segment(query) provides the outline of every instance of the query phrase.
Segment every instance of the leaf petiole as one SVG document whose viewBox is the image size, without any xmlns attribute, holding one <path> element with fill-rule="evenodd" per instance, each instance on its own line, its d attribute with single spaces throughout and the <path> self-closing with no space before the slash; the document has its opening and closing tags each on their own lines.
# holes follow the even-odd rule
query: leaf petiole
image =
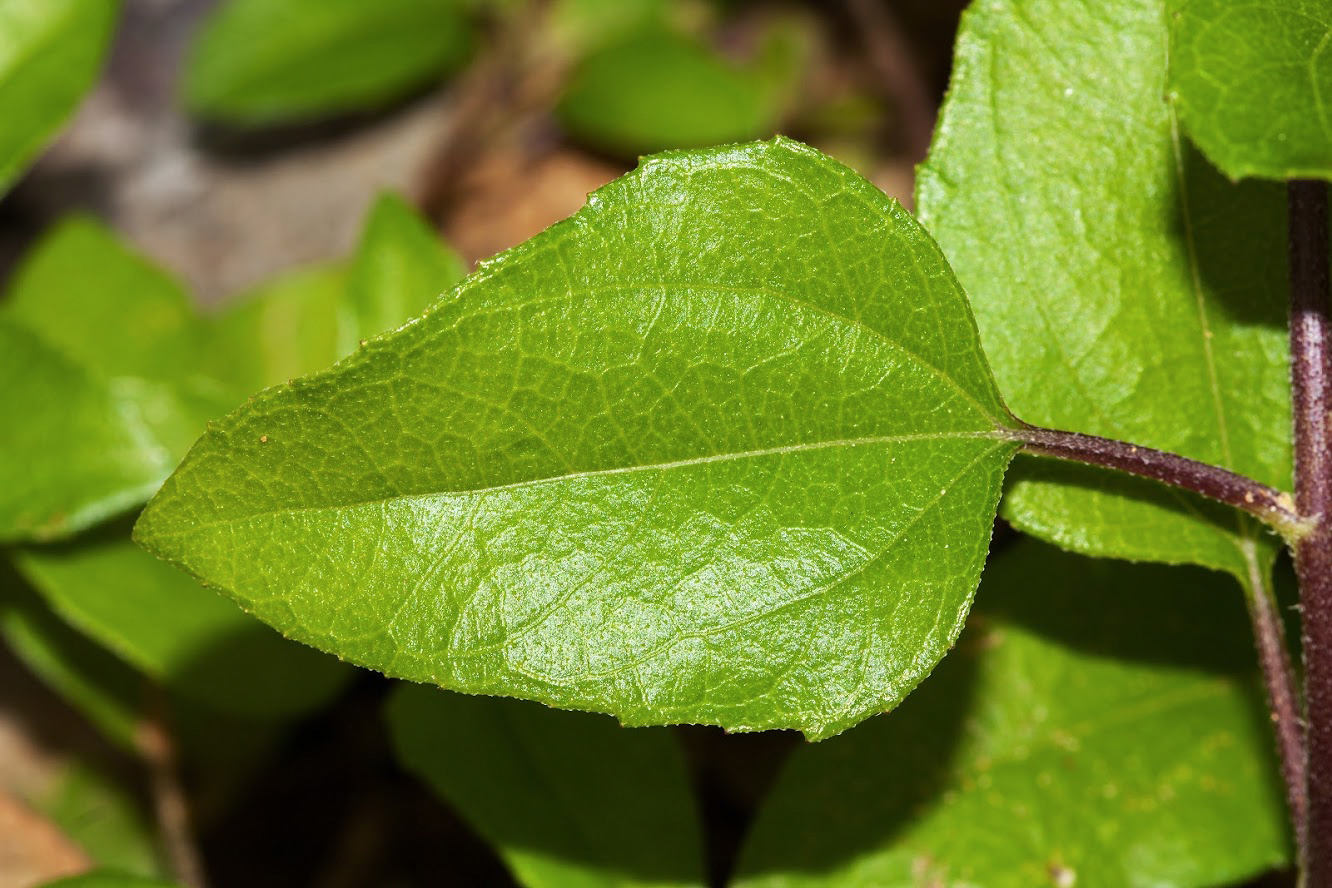
<svg viewBox="0 0 1332 888">
<path fill-rule="evenodd" d="M 1126 442 L 1092 435 L 1024 425 L 1013 431 L 1013 439 L 1022 442 L 1024 452 L 1118 470 L 1187 490 L 1250 513 L 1274 529 L 1293 546 L 1313 530 L 1313 523 L 1296 511 L 1294 498 L 1290 494 L 1224 468 L 1172 453 Z"/>
</svg>

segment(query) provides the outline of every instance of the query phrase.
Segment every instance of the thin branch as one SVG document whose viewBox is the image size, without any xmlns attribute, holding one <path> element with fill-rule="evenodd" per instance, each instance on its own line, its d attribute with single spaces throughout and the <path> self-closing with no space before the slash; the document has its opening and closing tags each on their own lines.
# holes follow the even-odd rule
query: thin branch
<svg viewBox="0 0 1332 888">
<path fill-rule="evenodd" d="M 175 879 L 187 888 L 207 888 L 201 857 L 194 840 L 187 797 L 179 778 L 174 741 L 168 725 L 165 695 L 161 688 L 155 687 L 149 690 L 153 697 L 148 715 L 138 725 L 136 745 L 148 769 L 153 803 L 160 833 Z"/>
<path fill-rule="evenodd" d="M 1304 850 L 1303 868 L 1307 888 L 1332 888 L 1332 427 L 1332 321 L 1329 317 L 1329 250 L 1327 188 L 1324 183 L 1296 180 L 1288 185 L 1290 291 L 1290 337 L 1296 508 L 1314 520 L 1313 529 L 1293 546 L 1301 599 L 1307 733 L 1307 790 L 1308 817 L 1298 834 Z"/>
<path fill-rule="evenodd" d="M 1303 859 L 1304 840 L 1303 833 L 1308 814 L 1305 738 L 1297 682 L 1290 658 L 1286 637 L 1268 573 L 1262 569 L 1250 543 L 1245 555 L 1249 571 L 1248 593 L 1247 598 L 1259 661 L 1264 681 L 1287 798 L 1288 813 L 1294 829 L 1299 859 Z"/>
<path fill-rule="evenodd" d="M 1184 489 L 1251 513 L 1280 532 L 1287 540 L 1297 540 L 1309 532 L 1308 522 L 1300 517 L 1289 494 L 1223 468 L 1164 451 L 1097 436 L 1026 426 L 1014 433 L 1014 438 L 1022 442 L 1027 452 L 1121 471 Z"/>
</svg>

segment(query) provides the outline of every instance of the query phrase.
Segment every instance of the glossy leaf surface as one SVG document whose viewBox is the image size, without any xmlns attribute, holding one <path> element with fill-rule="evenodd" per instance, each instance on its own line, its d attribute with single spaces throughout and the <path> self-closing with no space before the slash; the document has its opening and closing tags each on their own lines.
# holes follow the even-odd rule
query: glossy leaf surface
<svg viewBox="0 0 1332 888">
<path fill-rule="evenodd" d="M 0 0 L 0 115 L 0 195 L 44 147 L 96 79 L 111 34 L 119 6 L 116 0 Z"/>
<path fill-rule="evenodd" d="M 146 547 L 233 595 L 243 606 L 294 637 L 390 675 L 615 714 L 628 723 L 710 722 L 736 729 L 791 727 L 824 737 L 896 703 L 930 670 L 960 629 L 983 562 L 1001 475 L 1014 449 L 963 295 L 933 243 L 902 209 L 850 170 L 795 142 L 782 141 L 659 156 L 591 197 L 585 210 L 478 270 L 420 320 L 360 351 L 332 371 L 267 391 L 205 435 L 143 515 L 135 534 Z"/>
<path fill-rule="evenodd" d="M 1323 0 L 1174 0 L 1170 64 L 1171 92 L 1187 132 L 1213 163 L 1232 178 L 1255 176 L 1284 180 L 1290 178 L 1332 178 L 1332 117 L 1328 104 L 1332 91 L 1332 6 Z"/>
<path fill-rule="evenodd" d="M 529 888 L 579 888 L 583 886 L 703 886 L 702 838 L 688 778 L 674 735 L 663 729 L 624 729 L 605 717 L 551 710 L 529 702 L 454 694 L 423 686 L 402 685 L 390 701 L 388 717 L 400 762 L 421 778 L 499 852 L 519 883 Z"/>
<path fill-rule="evenodd" d="M 1198 570 L 1094 561 L 1028 542 L 997 557 L 987 571 L 968 627 L 954 652 L 902 707 L 825 744 L 798 749 L 765 804 L 742 859 L 737 888 L 889 888 L 928 885 L 986 885 L 995 888 L 1165 886 L 1199 888 L 1235 883 L 1289 859 L 1283 801 L 1243 606 L 1221 577 Z"/>
<path fill-rule="evenodd" d="M 411 93 L 456 68 L 467 58 L 473 40 L 471 23 L 461 0 L 279 0 L 227 0 L 205 24 L 188 63 L 185 84 L 186 99 L 192 109 L 207 116 L 251 124 L 372 109 Z"/>
<path fill-rule="evenodd" d="M 563 124 L 578 138 L 597 147 L 631 157 L 664 149 L 712 145 L 769 135 L 775 127 L 781 110 L 776 92 L 757 71 L 738 68 L 698 40 L 661 28 L 650 28 L 610 44 L 591 54 L 577 68 L 557 111 Z"/>
<path fill-rule="evenodd" d="M 60 225 L 36 248 L 18 273 L 0 315 L 0 408 L 11 420 L 0 425 L 0 540 L 64 536 L 143 501 L 156 489 L 212 415 L 220 414 L 231 401 L 217 384 L 192 374 L 205 330 L 178 286 L 92 221 L 77 219 Z"/>
<path fill-rule="evenodd" d="M 953 84 L 930 159 L 920 172 L 917 206 L 966 286 L 996 378 L 1013 412 L 1027 422 L 1130 440 L 1218 464 L 1285 490 L 1291 486 L 1285 318 L 1284 192 L 1262 182 L 1231 186 L 1181 139 L 1166 94 L 1165 0 L 1094 4 L 1063 0 L 982 0 L 968 11 L 958 46 Z M 1015 467 L 1003 514 L 1026 531 L 1089 554 L 1207 565 L 1247 579 L 1263 571 L 1277 547 L 1273 538 L 1247 520 L 1170 489 L 1066 464 L 1022 460 Z"/>
</svg>

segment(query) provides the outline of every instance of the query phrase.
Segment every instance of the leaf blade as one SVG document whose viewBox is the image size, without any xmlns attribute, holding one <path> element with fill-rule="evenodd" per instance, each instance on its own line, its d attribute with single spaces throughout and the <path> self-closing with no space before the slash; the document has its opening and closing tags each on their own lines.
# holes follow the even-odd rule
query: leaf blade
<svg viewBox="0 0 1332 888">
<path fill-rule="evenodd" d="M 473 35 L 465 6 L 457 0 L 395 0 L 369 5 L 351 0 L 229 0 L 206 23 L 191 54 L 185 74 L 185 100 L 192 109 L 209 117 L 252 125 L 376 108 L 403 96 L 460 66 L 471 50 Z"/>
<path fill-rule="evenodd" d="M 465 277 L 462 260 L 442 243 L 438 235 L 420 215 L 399 196 L 387 192 L 377 199 L 369 214 L 347 284 L 352 319 L 343 338 L 343 354 L 350 354 L 362 340 L 394 329 L 423 313 L 426 308 Z"/>
<path fill-rule="evenodd" d="M 266 393 L 203 439 L 141 520 L 135 534 L 150 549 L 227 590 L 262 617 L 373 669 L 472 692 L 516 694 L 567 707 L 612 712 L 626 722 L 705 721 L 740 729 L 786 726 L 824 737 L 899 699 L 929 671 L 959 627 L 983 559 L 1002 471 L 1015 448 L 965 304 L 939 253 L 906 213 L 850 171 L 796 143 L 781 141 L 653 158 L 637 173 L 593 195 L 586 210 L 483 268 L 420 321 L 370 345 L 333 371 Z M 812 674 L 821 667 L 847 685 L 820 690 Z M 857 629 L 839 628 L 836 606 L 856 609 Z M 742 628 L 755 620 L 768 640 L 756 648 Z M 815 636 L 793 612 L 825 619 Z M 201 496 L 215 484 L 234 490 L 226 499 Z M 888 560 L 892 547 L 929 558 Z M 753 229 L 736 234 L 736 217 L 756 220 Z M 288 559 L 266 541 L 300 549 Z M 791 252 L 802 238 L 823 248 Z"/>
<path fill-rule="evenodd" d="M 0 311 L 0 410 L 21 420 L 0 425 L 0 540 L 61 538 L 144 501 L 154 491 L 209 418 L 223 411 L 230 399 L 221 385 L 197 375 L 193 361 L 203 342 L 204 324 L 191 312 L 186 294 L 171 279 L 121 244 L 112 233 L 91 220 L 76 218 L 58 225 L 26 258 Z"/>
<path fill-rule="evenodd" d="M 6 0 L 0 4 L 0 30 L 7 38 L 0 50 L 0 116 L 7 122 L 0 135 L 0 194 L 6 189 L 38 154 L 95 80 L 111 35 L 119 5 L 115 0 L 53 0 L 41 3 Z"/>
<path fill-rule="evenodd" d="M 237 608 L 234 603 L 139 549 L 122 532 L 69 545 L 15 549 L 14 564 L 63 619 L 184 699 L 224 712 L 260 719 L 291 718 L 322 706 L 340 691 L 350 677 L 350 670 L 336 660 L 284 639 Z"/>
<path fill-rule="evenodd" d="M 1255 176 L 1280 180 L 1295 178 L 1332 178 L 1332 122 L 1324 98 L 1332 94 L 1332 53 L 1327 36 L 1332 29 L 1332 13 L 1325 4 L 1303 0 L 1269 0 L 1241 3 L 1210 0 L 1175 0 L 1171 34 L 1171 93 L 1187 131 L 1212 162 L 1233 179 Z"/>
</svg>

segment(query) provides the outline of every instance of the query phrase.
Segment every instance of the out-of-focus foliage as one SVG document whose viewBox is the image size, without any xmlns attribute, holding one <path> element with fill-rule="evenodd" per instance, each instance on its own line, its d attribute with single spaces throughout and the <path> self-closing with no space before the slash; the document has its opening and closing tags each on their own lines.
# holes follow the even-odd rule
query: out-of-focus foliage
<svg viewBox="0 0 1332 888">
<path fill-rule="evenodd" d="M 205 116 L 243 124 L 257 124 L 372 109 L 422 88 L 463 64 L 471 51 L 474 39 L 472 18 L 461 0 L 226 0 L 207 22 L 189 59 L 184 93 L 191 108 Z"/>
<path fill-rule="evenodd" d="M 118 0 L 0 0 L 0 122 L 0 195 L 44 147 L 96 79 L 111 36 L 119 6 Z"/>
</svg>

